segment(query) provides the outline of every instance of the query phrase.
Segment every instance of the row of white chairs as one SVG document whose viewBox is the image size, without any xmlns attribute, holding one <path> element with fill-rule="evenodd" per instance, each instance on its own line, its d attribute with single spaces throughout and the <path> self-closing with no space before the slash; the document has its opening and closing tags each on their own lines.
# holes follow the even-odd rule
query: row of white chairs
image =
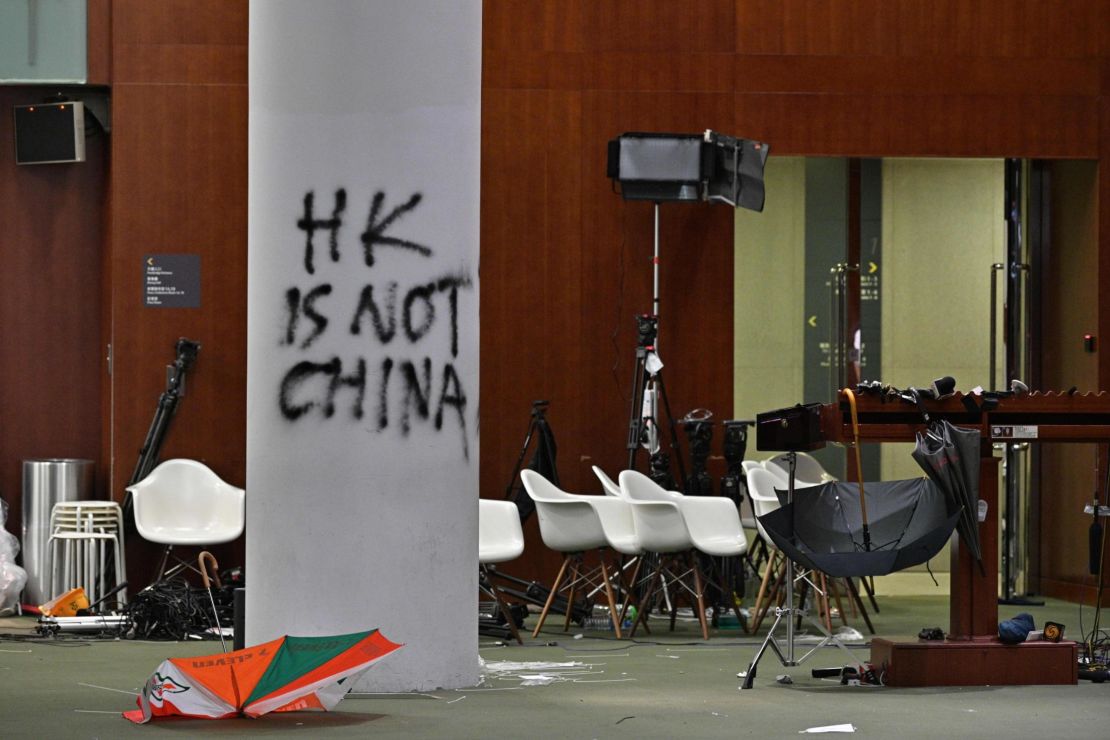
<svg viewBox="0 0 1110 740">
<path fill-rule="evenodd" d="M 556 594 L 566 590 L 568 603 L 573 603 L 578 588 L 591 587 L 604 589 L 615 634 L 621 637 L 621 625 L 630 601 L 626 598 L 619 613 L 612 586 L 630 593 L 634 584 L 647 581 L 644 603 L 649 603 L 661 584 L 678 587 L 691 597 L 705 639 L 709 639 L 704 603 L 704 579 L 694 551 L 717 557 L 743 556 L 749 546 L 736 509 L 730 500 L 716 497 L 689 497 L 664 489 L 639 471 L 623 471 L 616 483 L 595 466 L 606 496 L 566 493 L 534 471 L 521 471 L 525 489 L 536 505 L 541 535 L 545 545 L 565 556 L 533 635 L 538 636 Z M 636 560 L 628 588 L 619 583 L 619 569 L 611 574 L 603 553 L 608 550 Z M 584 568 L 583 554 L 594 551 L 603 552 L 595 569 Z M 638 581 L 645 554 L 654 554 L 652 572 Z M 632 631 L 646 619 L 646 610 L 642 608 Z M 568 613 L 564 628 L 570 626 Z"/>
<path fill-rule="evenodd" d="M 745 472 L 760 471 L 749 482 L 751 516 L 741 516 L 728 498 L 690 497 L 662 488 L 637 471 L 624 471 L 616 482 L 597 466 L 592 467 L 606 496 L 572 494 L 562 490 L 531 470 L 521 473 L 527 493 L 536 502 L 541 535 L 546 546 L 565 555 L 548 601 L 533 634 L 537 637 L 558 591 L 568 591 L 568 603 L 574 599 L 574 591 L 585 585 L 605 591 L 614 632 L 619 636 L 628 603 L 627 599 L 618 617 L 612 583 L 621 589 L 619 568 L 611 571 L 604 559 L 593 571 L 584 568 L 582 556 L 587 552 L 608 550 L 625 557 L 625 568 L 634 568 L 630 586 L 649 581 L 648 594 L 664 580 L 677 585 L 694 576 L 694 598 L 702 594 L 701 573 L 695 568 L 697 559 L 686 557 L 695 551 L 718 557 L 740 557 L 748 551 L 748 539 L 743 530 L 756 530 L 771 551 L 778 553 L 756 518 L 780 506 L 775 488 L 786 488 L 788 476 L 787 455 L 781 455 L 762 461 L 744 461 Z M 511 502 L 481 499 L 479 509 L 479 542 L 480 584 L 483 592 L 494 599 L 515 639 L 521 640 L 507 607 L 490 577 L 494 565 L 520 557 L 525 547 L 517 506 Z M 815 459 L 802 453 L 797 456 L 795 476 L 798 489 L 835 479 Z M 638 582 L 641 559 L 647 552 L 670 556 L 649 576 Z M 769 563 L 756 604 L 761 601 L 777 563 Z M 707 638 L 703 600 L 700 609 L 694 605 Z M 564 629 L 568 628 L 571 617 L 568 607 Z"/>
</svg>

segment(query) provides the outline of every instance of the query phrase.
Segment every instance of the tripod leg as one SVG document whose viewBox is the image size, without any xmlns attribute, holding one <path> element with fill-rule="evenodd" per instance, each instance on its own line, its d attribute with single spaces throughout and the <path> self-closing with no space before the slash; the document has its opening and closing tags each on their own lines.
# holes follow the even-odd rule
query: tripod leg
<svg viewBox="0 0 1110 740">
<path fill-rule="evenodd" d="M 624 591 L 625 596 L 620 615 L 620 622 L 623 623 L 633 596 L 641 564 L 643 560 L 642 556 L 636 556 L 635 563 L 632 575 L 627 587 Z"/>
<path fill-rule="evenodd" d="M 647 630 L 647 616 L 651 606 L 653 597 L 660 578 L 660 569 L 663 565 L 660 563 L 652 574 L 645 596 L 641 603 L 642 607 L 639 611 L 637 619 L 633 625 L 629 635 L 630 637 L 634 636 L 637 626 L 642 622 Z"/>
<path fill-rule="evenodd" d="M 871 604 L 876 613 L 881 612 L 875 598 L 873 578 L 863 577 L 861 578 L 864 588 L 867 593 Z"/>
<path fill-rule="evenodd" d="M 687 490 L 687 477 L 676 425 L 669 403 L 661 370 L 655 377 L 658 382 L 660 390 L 660 395 L 663 401 L 664 407 L 668 420 L 671 438 L 671 446 L 679 474 L 679 482 L 680 490 L 684 491 Z"/>
<path fill-rule="evenodd" d="M 741 689 L 752 689 L 757 667 L 765 652 L 770 645 L 784 666 L 788 663 L 775 641 L 774 634 L 784 615 L 790 618 L 790 615 L 784 611 L 780 611 L 752 661 L 744 677 Z"/>
<path fill-rule="evenodd" d="M 628 462 L 626 468 L 630 470 L 635 469 L 635 460 L 638 451 L 643 430 L 643 400 L 645 387 L 648 379 L 645 368 L 646 354 L 644 348 L 638 348 L 636 354 L 636 360 L 633 373 L 631 400 L 629 418 L 629 436 L 627 441 L 628 455 Z"/>
<path fill-rule="evenodd" d="M 506 623 L 511 635 L 519 644 L 523 645 L 523 641 L 520 635 L 512 614 L 508 606 L 503 599 L 496 585 L 489 576 L 489 570 L 488 566 L 481 565 L 480 568 L 480 582 L 486 592 L 493 598 L 496 605 L 501 614 L 506 619 Z"/>
<path fill-rule="evenodd" d="M 867 611 L 863 603 L 858 590 L 852 579 L 846 579 L 850 595 L 853 600 L 856 603 L 871 635 L 875 634 L 874 628 Z"/>
</svg>

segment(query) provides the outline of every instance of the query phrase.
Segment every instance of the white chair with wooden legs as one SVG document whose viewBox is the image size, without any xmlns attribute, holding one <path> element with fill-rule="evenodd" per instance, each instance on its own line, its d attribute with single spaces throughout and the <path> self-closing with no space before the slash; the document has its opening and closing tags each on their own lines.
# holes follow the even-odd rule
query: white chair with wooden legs
<svg viewBox="0 0 1110 740">
<path fill-rule="evenodd" d="M 541 536 L 546 546 L 565 555 L 533 633 L 533 637 L 538 637 L 559 591 L 567 591 L 564 630 L 568 630 L 574 609 L 575 596 L 580 588 L 600 586 L 605 592 L 615 635 L 621 637 L 620 621 L 613 592 L 611 578 L 604 551 L 610 544 L 595 504 L 606 501 L 617 501 L 608 497 L 576 495 L 563 491 L 535 471 L 523 470 L 520 475 L 526 491 L 535 503 Z M 599 553 L 599 565 L 595 568 L 586 568 L 583 556 L 594 551 Z"/>
<path fill-rule="evenodd" d="M 715 496 L 684 496 L 679 504 L 695 551 L 709 557 L 710 571 L 716 579 L 726 607 L 734 612 L 739 624 L 745 623 L 732 592 L 731 585 L 717 566 L 726 559 L 743 557 L 748 551 L 749 545 L 738 510 L 731 499 Z"/>
<path fill-rule="evenodd" d="M 245 524 L 245 491 L 226 482 L 201 462 L 188 459 L 171 459 L 161 463 L 141 481 L 126 488 L 132 495 L 136 528 L 144 539 L 166 546 L 156 582 L 172 576 L 184 568 L 200 572 L 191 562 L 175 557 L 179 562 L 167 572 L 166 565 L 176 546 L 204 547 L 233 541 L 242 534 Z"/>
<path fill-rule="evenodd" d="M 613 531 L 610 535 L 610 545 L 612 549 L 622 555 L 620 568 L 621 578 L 620 587 L 624 593 L 620 618 L 622 623 L 635 595 L 637 580 L 643 564 L 642 557 L 644 553 L 635 534 L 630 505 L 624 500 L 618 483 L 612 480 L 602 469 L 595 465 L 592 470 L 601 483 L 606 497 L 623 501 L 622 514 L 605 528 Z M 630 569 L 631 574 L 625 585 L 623 575 Z"/>
<path fill-rule="evenodd" d="M 622 494 L 631 505 L 634 524 L 641 546 L 646 552 L 658 554 L 659 560 L 650 577 L 643 603 L 647 607 L 663 579 L 676 588 L 676 598 L 679 588 L 693 598 L 692 606 L 699 621 L 704 639 L 708 639 L 708 624 L 705 613 L 704 592 L 704 581 L 695 555 L 694 544 L 687 527 L 681 506 L 682 494 L 663 490 L 646 476 L 636 471 L 626 470 L 620 474 L 619 481 Z M 633 625 L 631 635 L 640 623 L 646 623 L 648 608 L 644 608 Z M 672 628 L 676 604 L 671 603 Z"/>
<path fill-rule="evenodd" d="M 757 530 L 769 553 L 765 569 L 752 611 L 752 632 L 756 631 L 761 623 L 786 571 L 784 556 L 767 534 L 758 518 L 779 508 L 781 505 L 774 488 L 784 486 L 777 475 L 759 465 L 747 470 L 748 493 L 755 513 Z"/>
<path fill-rule="evenodd" d="M 757 518 L 758 530 L 771 554 L 753 609 L 752 630 L 757 630 L 771 605 L 786 584 L 782 583 L 785 573 L 785 557 L 766 533 Z M 749 471 L 747 476 L 749 492 L 757 517 L 771 512 L 779 508 L 781 503 L 774 489 L 784 489 L 786 485 L 774 471 L 754 469 Z M 818 609 L 828 631 L 832 632 L 831 613 L 829 598 L 831 592 L 836 602 L 842 623 L 847 624 L 847 618 L 837 586 L 822 572 L 811 572 L 811 576 L 803 580 L 803 585 L 813 586 L 818 602 Z M 870 630 L 874 631 L 869 618 L 853 585 L 845 579 L 853 609 L 859 609 Z M 806 487 L 795 487 L 796 495 Z"/>
<path fill-rule="evenodd" d="M 479 553 L 478 557 L 480 570 L 479 589 L 493 599 L 501 614 L 506 620 L 509 631 L 519 644 L 523 644 L 512 614 L 494 580 L 495 565 L 519 557 L 523 552 L 525 543 L 520 521 L 519 509 L 513 502 L 479 499 Z"/>
</svg>

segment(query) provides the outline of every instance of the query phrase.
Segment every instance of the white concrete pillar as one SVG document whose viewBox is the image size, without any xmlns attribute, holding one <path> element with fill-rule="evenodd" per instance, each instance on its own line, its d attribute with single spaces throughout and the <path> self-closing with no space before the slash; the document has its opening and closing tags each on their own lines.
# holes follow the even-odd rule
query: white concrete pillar
<svg viewBox="0 0 1110 740">
<path fill-rule="evenodd" d="M 250 5 L 248 384 L 246 572 L 246 640 L 249 645 L 283 634 L 317 635 L 375 628 L 406 646 L 371 670 L 358 688 L 387 691 L 473 685 L 477 680 L 478 290 L 481 5 L 479 0 L 407 0 L 403 2 L 268 0 Z"/>
</svg>

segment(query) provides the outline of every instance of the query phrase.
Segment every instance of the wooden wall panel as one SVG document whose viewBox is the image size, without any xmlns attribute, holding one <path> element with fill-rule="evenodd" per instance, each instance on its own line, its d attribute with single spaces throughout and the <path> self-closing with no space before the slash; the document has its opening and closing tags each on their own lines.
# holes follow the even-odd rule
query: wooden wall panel
<svg viewBox="0 0 1110 740">
<path fill-rule="evenodd" d="M 772 154 L 875 157 L 896 156 L 1091 158 L 1098 157 L 1097 103 L 1094 98 L 1077 96 L 993 95 L 831 95 L 788 93 L 736 93 L 736 126 L 744 135 L 771 142 Z"/>
<path fill-rule="evenodd" d="M 831 0 L 737 0 L 737 49 L 743 53 L 771 53 L 822 56 L 837 55 L 922 56 L 951 59 L 970 57 L 1086 58 L 1098 56 L 1105 27 L 1105 4 L 1097 0 L 1006 0 L 857 0 L 848 4 Z"/>
<path fill-rule="evenodd" d="M 112 410 L 112 494 L 121 500 L 165 385 L 165 367 L 173 361 L 176 340 L 183 336 L 203 344 L 160 457 L 190 457 L 204 461 L 232 484 L 245 484 L 247 96 L 246 59 L 247 3 L 215 0 L 150 3 L 120 0 L 113 3 L 113 108 L 111 208 L 111 331 L 113 347 Z M 201 308 L 146 308 L 142 302 L 142 261 L 145 254 L 197 253 L 201 261 Z M 128 549 L 132 580 L 146 577 L 157 549 L 133 537 Z M 224 567 L 242 562 L 241 542 L 220 561 Z"/>
<path fill-rule="evenodd" d="M 87 82 L 91 85 L 108 85 L 111 80 L 111 0 L 87 0 L 86 6 L 87 22 Z"/>
<path fill-rule="evenodd" d="M 0 272 L 0 436 L 0 497 L 10 505 L 7 529 L 22 538 L 22 460 L 34 458 L 68 457 L 92 459 L 97 462 L 97 494 L 104 495 L 107 470 L 101 455 L 101 379 L 105 371 L 101 321 L 101 260 L 104 249 L 102 227 L 109 147 L 103 134 L 95 131 L 86 140 L 86 161 L 82 163 L 17 166 L 14 161 L 12 106 L 37 103 L 55 90 L 34 87 L 0 88 L 0 191 L 0 244 L 5 266 Z"/>
<path fill-rule="evenodd" d="M 1085 333 L 1096 333 L 1100 288 L 1098 271 L 1089 269 L 1098 262 L 1098 169 L 1094 162 L 1054 162 L 1048 168 L 1051 187 L 1051 231 L 1042 277 L 1044 287 L 1041 311 L 1045 331 L 1040 359 L 1044 387 L 1063 391 L 1073 386 L 1084 392 L 1099 389 L 1098 355 L 1084 352 L 1082 338 Z M 1038 564 L 1042 577 L 1038 591 L 1057 597 L 1090 599 L 1081 587 L 1089 587 L 1087 529 L 1091 519 L 1083 514 L 1083 508 L 1103 482 L 1096 479 L 1095 444 L 1061 445 L 1041 445 L 1041 508 L 1037 532 L 1042 547 Z"/>
<path fill-rule="evenodd" d="M 1105 158 L 1109 135 L 1106 97 L 1110 83 L 1104 35 L 1110 16 L 1102 0 L 860 0 L 709 0 L 693 3 L 486 0 L 483 24 L 482 370 L 483 426 L 481 473 L 483 496 L 500 496 L 522 439 L 530 399 L 552 396 L 552 420 L 560 445 L 561 473 L 568 487 L 594 490 L 589 463 L 615 470 L 623 466 L 633 345 L 633 313 L 647 309 L 650 292 L 651 204 L 622 202 L 603 175 L 605 142 L 626 130 L 696 132 L 708 128 L 772 143 L 772 155 Z M 701 404 L 727 419 L 731 406 L 732 214 L 720 207 L 665 204 L 662 210 L 662 357 L 675 414 Z M 506 179 L 509 172 L 530 171 L 530 183 L 558 184 L 558 201 L 519 192 L 524 186 Z M 1110 165 L 1100 171 L 1100 234 L 1110 234 Z M 548 560 L 531 532 L 525 558 L 515 569 L 536 569 Z M 563 272 L 556 283 L 541 278 L 555 259 L 567 259 L 580 270 Z M 1110 301 L 1100 301 L 1100 329 L 1110 326 Z M 564 363 L 552 362 L 544 342 L 557 342 Z M 526 260 L 516 262 L 522 238 L 532 245 Z M 1101 265 L 1110 264 L 1110 248 L 1103 246 Z M 1110 369 L 1102 370 L 1102 385 L 1110 388 Z M 521 353 L 541 359 L 524 365 Z"/>
</svg>

